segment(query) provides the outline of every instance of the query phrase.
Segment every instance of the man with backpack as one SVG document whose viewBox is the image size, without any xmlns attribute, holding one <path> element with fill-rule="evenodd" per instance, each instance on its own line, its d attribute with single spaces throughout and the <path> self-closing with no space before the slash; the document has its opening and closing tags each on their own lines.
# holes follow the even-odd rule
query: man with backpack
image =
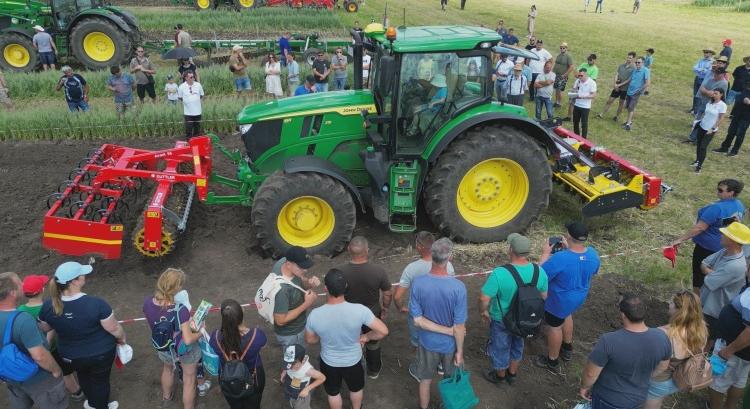
<svg viewBox="0 0 750 409">
<path fill-rule="evenodd" d="M 487 349 L 492 368 L 482 374 L 489 383 L 499 384 L 505 381 L 511 386 L 516 378 L 523 355 L 524 338 L 535 334 L 541 327 L 548 282 L 546 273 L 542 268 L 527 259 L 532 245 L 528 238 L 517 233 L 512 233 L 508 237 L 510 264 L 495 268 L 482 288 L 480 296 L 480 308 L 482 319 L 490 324 L 490 338 Z"/>
<path fill-rule="evenodd" d="M 585 245 L 589 233 L 585 225 L 579 221 L 566 224 L 567 233 L 559 240 L 561 246 L 560 250 L 553 253 L 553 245 L 548 240 L 544 245 L 540 263 L 547 274 L 549 281 L 549 295 L 545 302 L 545 322 L 548 328 L 546 332 L 547 354 L 534 357 L 531 361 L 537 366 L 546 369 L 554 374 L 562 374 L 559 358 L 566 361 L 572 360 L 573 344 L 573 323 L 572 314 L 580 308 L 587 298 L 592 277 L 599 272 L 600 262 L 597 252 L 591 247 Z"/>
<path fill-rule="evenodd" d="M 445 376 L 451 376 L 456 368 L 462 366 L 464 361 L 463 352 L 464 340 L 466 333 L 465 323 L 467 319 L 467 294 L 465 284 L 448 274 L 448 264 L 452 257 L 453 244 L 449 238 L 441 238 L 433 243 L 431 248 L 432 258 L 432 266 L 429 273 L 418 277 L 412 281 L 409 312 L 418 331 L 417 373 L 409 372 L 413 377 L 419 380 L 419 404 L 422 409 L 428 408 L 430 399 L 430 389 L 433 377 L 438 373 L 438 366 L 442 363 Z"/>
<path fill-rule="evenodd" d="M 62 376 L 62 370 L 49 352 L 46 339 L 42 336 L 33 317 L 25 312 L 19 312 L 17 308 L 22 292 L 22 282 L 15 272 L 0 273 L 0 338 L 0 379 L 6 383 L 9 391 L 10 407 L 16 409 L 31 409 L 33 405 L 41 409 L 66 409 L 69 403 Z"/>
</svg>

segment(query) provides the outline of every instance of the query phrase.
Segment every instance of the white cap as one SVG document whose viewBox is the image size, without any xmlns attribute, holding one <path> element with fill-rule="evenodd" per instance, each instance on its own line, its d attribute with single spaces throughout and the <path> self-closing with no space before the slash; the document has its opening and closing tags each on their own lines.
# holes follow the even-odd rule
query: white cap
<svg viewBox="0 0 750 409">
<path fill-rule="evenodd" d="M 233 51 L 238 51 L 243 49 L 244 48 L 240 45 L 234 45 L 232 48 Z"/>
<path fill-rule="evenodd" d="M 37 25 L 33 26 L 33 28 L 34 30 L 43 32 L 45 31 L 43 27 L 39 25 Z"/>
</svg>

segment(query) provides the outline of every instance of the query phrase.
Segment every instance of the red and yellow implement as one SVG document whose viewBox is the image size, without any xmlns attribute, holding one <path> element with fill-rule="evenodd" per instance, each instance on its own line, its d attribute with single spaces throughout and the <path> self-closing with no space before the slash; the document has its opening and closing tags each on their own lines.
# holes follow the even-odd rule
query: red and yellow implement
<svg viewBox="0 0 750 409">
<path fill-rule="evenodd" d="M 197 137 L 188 142 L 178 141 L 173 148 L 153 151 L 106 144 L 90 153 L 47 200 L 49 210 L 45 216 L 43 234 L 43 246 L 65 254 L 77 256 L 92 254 L 100 255 L 106 259 L 115 259 L 120 257 L 124 232 L 123 222 L 130 206 L 138 204 L 138 192 L 144 182 L 155 185 L 154 192 L 146 204 L 133 235 L 135 247 L 144 255 L 153 257 L 165 255 L 174 249 L 177 233 L 184 231 L 194 195 L 204 201 L 207 195 L 207 179 L 211 172 L 211 142 L 209 137 Z"/>
</svg>

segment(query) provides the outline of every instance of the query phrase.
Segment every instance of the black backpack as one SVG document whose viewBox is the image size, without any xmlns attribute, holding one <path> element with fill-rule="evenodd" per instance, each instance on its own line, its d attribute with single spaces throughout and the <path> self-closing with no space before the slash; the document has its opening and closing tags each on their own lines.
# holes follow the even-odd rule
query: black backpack
<svg viewBox="0 0 750 409">
<path fill-rule="evenodd" d="M 151 338 L 152 345 L 157 351 L 166 352 L 176 346 L 175 339 L 180 327 L 179 316 L 179 311 L 182 305 L 176 305 L 174 309 L 169 312 L 173 312 L 172 316 L 169 318 L 162 316 L 158 322 L 152 327 Z"/>
<path fill-rule="evenodd" d="M 258 328 L 254 328 L 252 336 L 239 357 L 236 351 L 232 351 L 228 354 L 225 352 L 217 335 L 217 344 L 223 356 L 225 361 L 221 368 L 219 375 L 219 384 L 224 395 L 236 399 L 241 399 L 249 396 L 257 392 L 256 373 L 255 367 L 251 370 L 243 360 L 246 354 L 253 342 Z"/>
<path fill-rule="evenodd" d="M 503 319 L 504 326 L 513 335 L 526 338 L 537 335 L 541 326 L 544 315 L 544 308 L 545 302 L 541 295 L 540 291 L 536 288 L 539 276 L 539 266 L 532 263 L 534 268 L 532 280 L 528 283 L 524 283 L 515 267 L 510 264 L 502 266 L 510 272 L 516 283 L 518 288 Z M 498 305 L 500 301 L 498 297 Z"/>
</svg>

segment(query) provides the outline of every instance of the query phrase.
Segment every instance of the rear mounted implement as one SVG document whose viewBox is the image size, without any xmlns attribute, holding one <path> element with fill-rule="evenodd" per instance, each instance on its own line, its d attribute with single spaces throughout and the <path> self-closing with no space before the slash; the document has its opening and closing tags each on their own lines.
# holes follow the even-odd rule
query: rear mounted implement
<svg viewBox="0 0 750 409">
<path fill-rule="evenodd" d="M 77 256 L 95 254 L 108 259 L 120 258 L 124 231 L 123 223 L 132 207 L 140 205 L 138 198 L 146 188 L 153 187 L 154 193 L 147 201 L 132 236 L 136 249 L 146 256 L 154 257 L 166 255 L 173 250 L 179 234 L 185 229 L 194 195 L 204 201 L 207 195 L 207 177 L 211 172 L 211 143 L 209 137 L 198 137 L 186 142 L 177 142 L 173 148 L 152 151 L 107 144 L 90 152 L 58 187 L 57 191 L 49 196 L 47 203 L 49 210 L 45 215 L 43 235 L 43 246 L 65 254 Z"/>
</svg>

